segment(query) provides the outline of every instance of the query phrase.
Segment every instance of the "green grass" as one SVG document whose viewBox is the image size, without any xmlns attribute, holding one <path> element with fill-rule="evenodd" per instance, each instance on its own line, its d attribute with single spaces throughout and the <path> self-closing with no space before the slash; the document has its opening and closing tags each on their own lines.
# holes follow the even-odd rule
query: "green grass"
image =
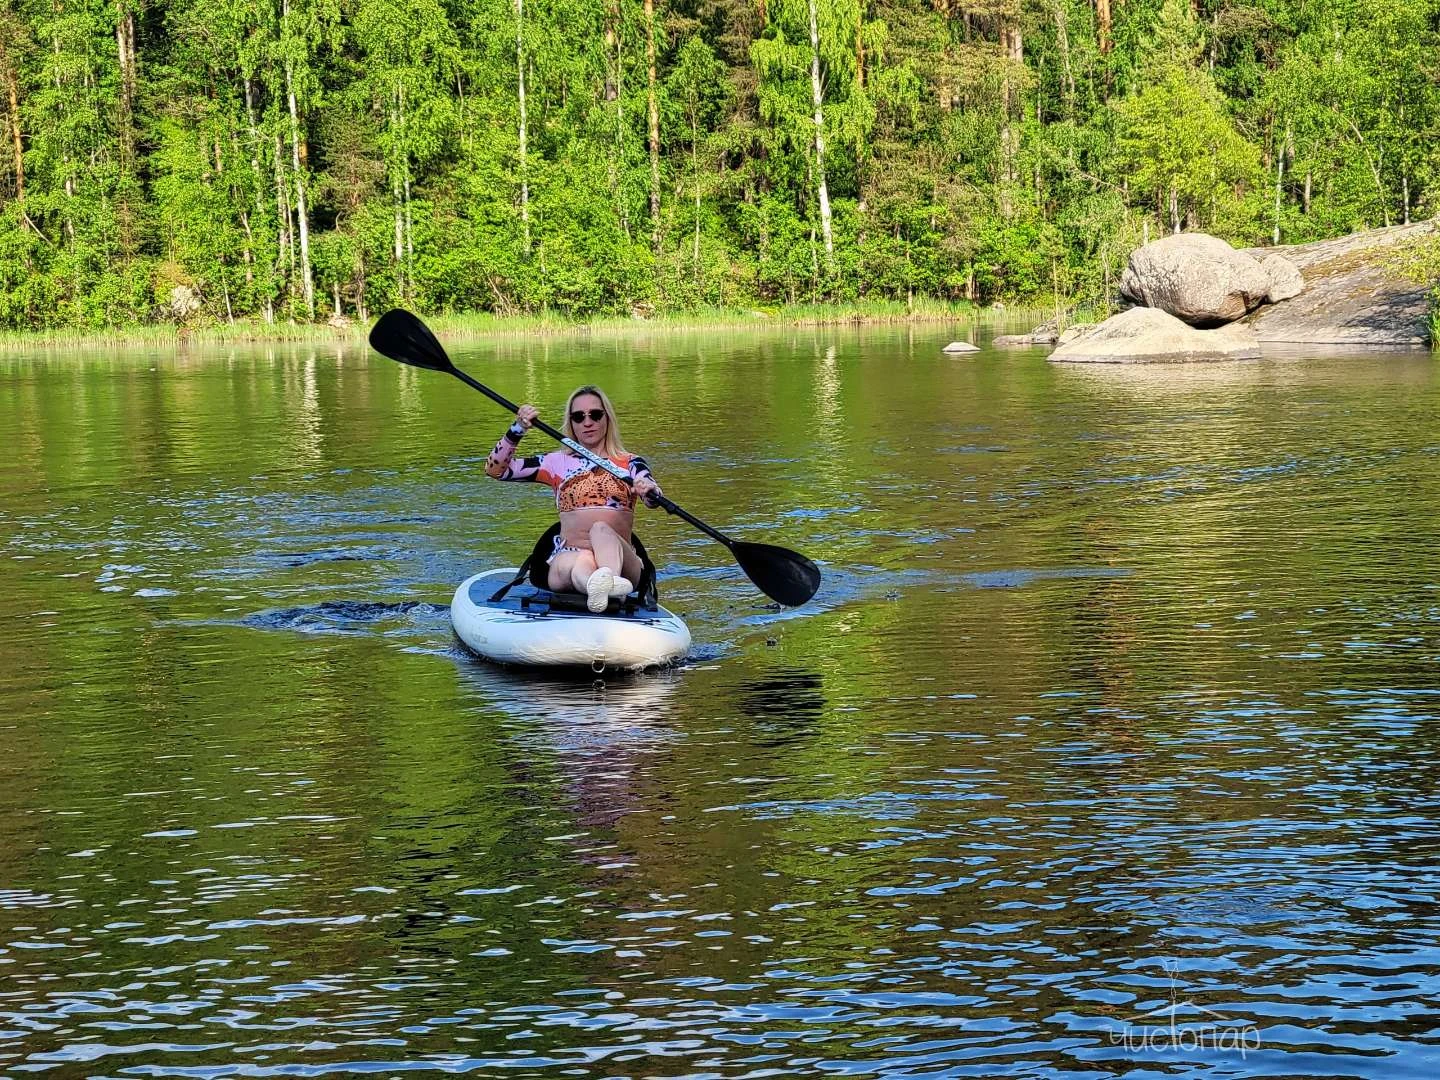
<svg viewBox="0 0 1440 1080">
<path fill-rule="evenodd" d="M 921 321 L 973 321 L 998 315 L 1008 319 L 1025 312 L 1015 309 L 993 313 L 972 303 L 917 299 L 911 306 L 899 301 L 871 301 L 841 304 L 790 305 L 768 309 L 706 309 L 661 313 L 649 318 L 611 317 L 580 321 L 553 313 L 505 316 L 486 312 L 426 315 L 427 322 L 441 336 L 451 338 L 572 333 L 578 331 L 616 333 L 661 330 L 694 330 L 796 326 L 897 324 Z M 183 327 L 171 324 L 101 330 L 0 331 L 0 351 L 132 347 L 177 347 L 188 344 L 217 344 L 363 341 L 369 325 L 356 322 L 340 328 L 325 324 L 243 322 L 216 322 Z"/>
<path fill-rule="evenodd" d="M 1430 304 L 1427 324 L 1432 350 L 1440 351 L 1440 235 L 1433 234 L 1422 239 L 1397 247 L 1390 257 L 1388 263 L 1390 270 L 1403 274 L 1418 283 L 1430 285 Z"/>
</svg>

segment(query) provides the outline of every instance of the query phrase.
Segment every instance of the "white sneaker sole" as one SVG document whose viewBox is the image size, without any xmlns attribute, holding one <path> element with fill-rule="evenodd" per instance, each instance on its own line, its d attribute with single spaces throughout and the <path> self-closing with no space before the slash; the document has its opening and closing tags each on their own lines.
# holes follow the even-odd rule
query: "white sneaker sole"
<svg viewBox="0 0 1440 1080">
<path fill-rule="evenodd" d="M 598 614 L 604 612 L 608 606 L 611 590 L 614 583 L 614 574 L 606 568 L 602 567 L 594 571 L 587 581 L 587 607 L 590 612 Z"/>
</svg>

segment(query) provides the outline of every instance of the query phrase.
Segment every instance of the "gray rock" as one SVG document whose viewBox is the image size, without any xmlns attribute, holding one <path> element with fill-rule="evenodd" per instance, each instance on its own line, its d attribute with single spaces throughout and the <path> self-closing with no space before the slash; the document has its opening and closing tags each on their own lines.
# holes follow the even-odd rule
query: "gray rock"
<svg viewBox="0 0 1440 1080">
<path fill-rule="evenodd" d="M 1136 307 L 1114 316 L 1079 338 L 1057 348 L 1050 356 L 1051 361 L 1093 363 L 1151 363 L 1254 359 L 1260 356 L 1259 342 L 1246 326 L 1231 326 L 1209 330 L 1196 329 L 1173 316 L 1156 308 Z"/>
<path fill-rule="evenodd" d="M 981 351 L 978 347 L 968 342 L 954 341 L 944 346 L 943 351 L 947 353 L 968 353 Z"/>
<path fill-rule="evenodd" d="M 183 320 L 203 306 L 203 299 L 196 290 L 187 285 L 177 285 L 171 289 L 169 296 L 169 306 L 172 314 L 178 320 Z"/>
<path fill-rule="evenodd" d="M 1078 340 L 1098 328 L 1099 324 L 1087 323 L 1077 323 L 1065 329 L 1056 340 L 1056 344 L 1065 345 Z"/>
<path fill-rule="evenodd" d="M 996 336 L 990 344 L 998 346 L 1016 346 L 1055 345 L 1058 335 L 1057 320 L 1050 320 L 1036 327 L 1029 334 L 1009 335 Z"/>
<path fill-rule="evenodd" d="M 1009 335 L 998 336 L 992 339 L 991 344 L 995 346 L 1007 347 L 1045 345 L 1052 346 L 1056 343 L 1057 338 L 1053 331 L 1048 333 L 1037 331 L 1029 334 Z"/>
<path fill-rule="evenodd" d="M 1303 275 L 1293 262 L 1279 254 L 1270 254 L 1260 258 L 1260 263 L 1271 283 L 1265 301 L 1274 304 L 1300 295 L 1305 286 Z"/>
<path fill-rule="evenodd" d="M 1303 272 L 1305 284 L 1303 293 L 1278 306 L 1265 307 L 1247 321 L 1257 338 L 1264 344 L 1288 344 L 1422 348 L 1430 344 L 1427 324 L 1432 284 L 1407 280 L 1390 266 L 1398 245 L 1422 241 L 1437 234 L 1435 221 L 1365 231 L 1336 239 L 1271 249 L 1252 249 L 1249 253 L 1263 256 L 1278 252 Z"/>
<path fill-rule="evenodd" d="M 1134 251 L 1121 281 L 1121 295 L 1137 304 L 1165 311 L 1196 327 L 1220 326 L 1241 318 L 1263 302 L 1271 289 L 1271 280 L 1256 259 L 1235 249 L 1221 239 L 1200 232 L 1166 236 Z"/>
</svg>

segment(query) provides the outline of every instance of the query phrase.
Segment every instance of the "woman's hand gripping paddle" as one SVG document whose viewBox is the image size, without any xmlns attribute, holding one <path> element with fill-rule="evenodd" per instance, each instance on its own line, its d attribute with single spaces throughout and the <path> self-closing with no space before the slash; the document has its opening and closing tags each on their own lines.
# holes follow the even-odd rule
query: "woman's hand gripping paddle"
<svg viewBox="0 0 1440 1080">
<path fill-rule="evenodd" d="M 745 575 L 767 596 L 785 606 L 799 606 L 809 601 L 818 589 L 822 574 L 809 558 L 779 546 L 734 540 L 698 519 L 661 494 L 651 503 L 682 519 L 728 548 Z M 370 346 L 386 357 L 408 365 L 452 374 L 514 415 L 518 406 L 454 366 L 436 337 L 417 316 L 400 308 L 382 314 L 369 335 Z M 628 473 L 537 418 L 532 425 L 592 463 L 629 482 Z"/>
</svg>

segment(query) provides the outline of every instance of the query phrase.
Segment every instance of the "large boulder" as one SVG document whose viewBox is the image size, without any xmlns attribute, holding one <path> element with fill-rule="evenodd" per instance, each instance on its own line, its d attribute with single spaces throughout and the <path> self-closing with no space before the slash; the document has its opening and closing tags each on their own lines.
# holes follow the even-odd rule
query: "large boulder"
<svg viewBox="0 0 1440 1080">
<path fill-rule="evenodd" d="M 180 284 L 173 287 L 169 293 L 169 312 L 176 320 L 183 321 L 203 306 L 203 299 L 195 289 L 185 284 Z"/>
<path fill-rule="evenodd" d="M 1237 326 L 1206 330 L 1197 329 L 1158 308 L 1136 307 L 1114 316 L 1077 339 L 1060 346 L 1050 356 L 1051 361 L 1093 363 L 1150 363 L 1253 359 L 1260 357 L 1259 342 L 1247 327 Z"/>
<path fill-rule="evenodd" d="M 1133 251 L 1121 281 L 1121 296 L 1143 306 L 1160 309 L 1195 327 L 1220 327 L 1243 317 L 1266 300 L 1271 288 L 1271 278 L 1256 259 L 1235 249 L 1221 239 L 1201 233 L 1184 233 L 1164 237 Z"/>
<path fill-rule="evenodd" d="M 1294 298 L 1303 292 L 1305 285 L 1304 277 L 1298 267 L 1283 255 L 1275 254 L 1267 254 L 1260 258 L 1260 264 L 1270 281 L 1270 287 L 1265 301 L 1271 304 Z"/>
<path fill-rule="evenodd" d="M 1276 344 L 1422 348 L 1429 344 L 1427 324 L 1432 283 L 1409 280 L 1394 267 L 1398 247 L 1434 238 L 1438 227 L 1434 221 L 1364 231 L 1335 239 L 1279 248 L 1250 249 L 1245 253 L 1268 259 L 1281 255 L 1304 274 L 1304 291 L 1286 303 L 1262 309 L 1247 321 L 1261 343 Z"/>
</svg>

